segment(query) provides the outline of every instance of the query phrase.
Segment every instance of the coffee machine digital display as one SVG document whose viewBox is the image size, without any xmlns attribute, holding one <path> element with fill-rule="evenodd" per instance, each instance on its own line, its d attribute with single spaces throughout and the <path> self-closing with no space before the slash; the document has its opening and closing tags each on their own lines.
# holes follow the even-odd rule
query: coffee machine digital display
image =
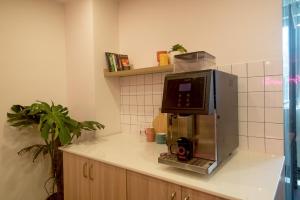
<svg viewBox="0 0 300 200">
<path fill-rule="evenodd" d="M 168 129 L 167 134 L 167 138 L 168 152 L 162 153 L 157 162 L 205 174 L 209 174 L 238 147 L 238 115 L 237 76 L 214 70 L 205 70 L 199 71 L 170 74 L 165 77 L 162 107 L 162 112 L 167 114 L 167 125 Z"/>
<path fill-rule="evenodd" d="M 179 92 L 190 92 L 191 90 L 191 83 L 183 83 L 179 84 Z"/>
</svg>

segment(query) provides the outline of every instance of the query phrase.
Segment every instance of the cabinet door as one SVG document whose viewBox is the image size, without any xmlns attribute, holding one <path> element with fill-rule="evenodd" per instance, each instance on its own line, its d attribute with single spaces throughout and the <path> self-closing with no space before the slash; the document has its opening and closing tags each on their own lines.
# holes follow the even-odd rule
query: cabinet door
<svg viewBox="0 0 300 200">
<path fill-rule="evenodd" d="M 149 177 L 144 175 L 129 171 L 127 171 L 127 200 L 180 200 L 181 196 L 181 187 L 177 185 L 169 183 L 164 181 Z"/>
<path fill-rule="evenodd" d="M 182 187 L 182 200 L 226 200 L 226 199 L 219 197 L 215 196 L 205 193 L 194 190 L 187 188 Z"/>
<path fill-rule="evenodd" d="M 99 162 L 95 161 L 92 161 L 90 166 L 89 167 L 89 177 L 91 181 L 91 200 L 126 200 L 126 170 L 121 168 L 116 167 Z"/>
<path fill-rule="evenodd" d="M 89 160 L 69 153 L 64 152 L 63 154 L 64 186 L 64 199 L 67 200 L 89 200 L 90 198 L 90 185 L 88 177 L 88 168 Z"/>
<path fill-rule="evenodd" d="M 168 183 L 168 196 L 167 200 L 181 200 L 181 195 L 182 197 L 181 190 L 181 186 L 174 184 Z"/>
</svg>

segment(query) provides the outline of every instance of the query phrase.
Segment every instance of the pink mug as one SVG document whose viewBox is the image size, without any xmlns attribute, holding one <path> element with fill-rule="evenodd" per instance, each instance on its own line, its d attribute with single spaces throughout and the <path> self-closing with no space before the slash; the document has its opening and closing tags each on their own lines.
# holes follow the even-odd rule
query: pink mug
<svg viewBox="0 0 300 200">
<path fill-rule="evenodd" d="M 155 140 L 155 132 L 154 128 L 147 128 L 145 129 L 145 133 L 147 140 L 147 142 L 154 142 Z"/>
</svg>

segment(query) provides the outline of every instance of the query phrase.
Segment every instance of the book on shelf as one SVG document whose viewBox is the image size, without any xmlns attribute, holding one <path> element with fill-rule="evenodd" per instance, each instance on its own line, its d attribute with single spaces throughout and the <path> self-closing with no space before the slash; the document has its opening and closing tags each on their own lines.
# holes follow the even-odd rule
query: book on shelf
<svg viewBox="0 0 300 200">
<path fill-rule="evenodd" d="M 115 71 L 114 65 L 113 62 L 111 55 L 113 53 L 105 52 L 106 60 L 109 71 L 111 72 Z"/>
<path fill-rule="evenodd" d="M 119 71 L 126 70 L 130 69 L 129 58 L 128 60 L 128 55 L 119 54 L 107 52 L 105 52 L 106 60 L 108 68 L 110 72 L 114 72 Z"/>
<path fill-rule="evenodd" d="M 119 59 L 119 55 L 118 54 L 114 54 L 114 62 L 117 69 L 117 71 L 121 71 L 122 70 L 122 66 L 120 64 Z"/>
<path fill-rule="evenodd" d="M 129 70 L 130 69 L 130 65 L 128 55 L 121 55 L 120 53 L 119 58 L 120 65 L 121 65 L 123 70 Z"/>
</svg>

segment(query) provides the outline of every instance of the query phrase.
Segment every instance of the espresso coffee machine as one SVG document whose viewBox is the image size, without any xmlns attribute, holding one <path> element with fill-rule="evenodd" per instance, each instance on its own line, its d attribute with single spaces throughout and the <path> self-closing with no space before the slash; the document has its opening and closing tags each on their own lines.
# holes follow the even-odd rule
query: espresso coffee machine
<svg viewBox="0 0 300 200">
<path fill-rule="evenodd" d="M 237 76 L 214 70 L 199 71 L 169 74 L 165 78 L 162 106 L 162 112 L 167 113 L 168 123 L 167 140 L 168 152 L 162 153 L 158 159 L 158 162 L 180 168 L 204 174 L 209 174 L 238 147 L 238 101 L 237 80 Z"/>
</svg>

